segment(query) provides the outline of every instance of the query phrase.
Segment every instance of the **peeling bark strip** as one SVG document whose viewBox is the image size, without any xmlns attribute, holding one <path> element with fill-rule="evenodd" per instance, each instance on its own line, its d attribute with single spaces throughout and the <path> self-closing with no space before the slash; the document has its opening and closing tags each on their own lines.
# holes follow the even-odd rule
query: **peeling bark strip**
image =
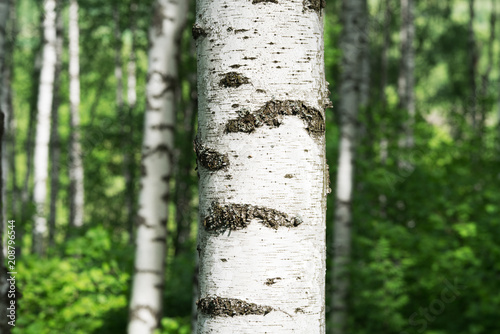
<svg viewBox="0 0 500 334">
<path fill-rule="evenodd" d="M 234 132 L 242 132 L 251 133 L 257 128 L 266 125 L 272 127 L 279 127 L 282 123 L 283 116 L 297 116 L 305 121 L 307 125 L 307 129 L 310 134 L 323 134 L 325 130 L 325 122 L 321 113 L 318 109 L 306 106 L 302 101 L 287 100 L 283 101 L 268 101 L 265 105 L 255 112 L 251 113 L 243 111 L 237 119 L 229 120 L 225 130 L 227 133 Z"/>
<path fill-rule="evenodd" d="M 214 171 L 219 170 L 229 165 L 229 160 L 227 154 L 222 154 L 214 150 L 205 147 L 195 138 L 195 150 L 197 158 L 198 163 L 205 168 L 209 170 Z"/>
<path fill-rule="evenodd" d="M 197 39 L 201 36 L 205 37 L 207 36 L 207 32 L 200 26 L 198 24 L 194 24 L 192 28 L 192 35 L 195 40 Z"/>
<path fill-rule="evenodd" d="M 214 317 L 217 316 L 231 316 L 229 317 L 247 315 L 265 315 L 273 311 L 273 308 L 269 306 L 264 306 L 246 302 L 242 300 L 232 298 L 210 297 L 200 299 L 197 303 L 198 309 L 201 313 Z"/>
<path fill-rule="evenodd" d="M 321 10 L 322 9 L 326 7 L 326 0 L 304 0 L 304 9 L 308 9 L 316 11 L 319 13 Z"/>
<path fill-rule="evenodd" d="M 236 87 L 236 88 L 244 84 L 248 84 L 250 82 L 248 78 L 239 73 L 235 72 L 229 72 L 225 74 L 224 75 L 219 84 L 220 86 L 229 87 Z"/>
<path fill-rule="evenodd" d="M 281 212 L 277 210 L 259 206 L 255 206 L 247 204 L 235 204 L 221 205 L 217 202 L 213 202 L 209 210 L 209 214 L 204 218 L 203 222 L 204 226 L 207 231 L 224 231 L 228 229 L 233 230 L 240 230 L 246 228 L 252 219 L 259 219 L 263 225 L 270 228 L 277 229 L 281 226 L 288 227 L 296 227 L 302 223 L 302 219 L 299 217 L 291 217 L 285 213 Z"/>
</svg>

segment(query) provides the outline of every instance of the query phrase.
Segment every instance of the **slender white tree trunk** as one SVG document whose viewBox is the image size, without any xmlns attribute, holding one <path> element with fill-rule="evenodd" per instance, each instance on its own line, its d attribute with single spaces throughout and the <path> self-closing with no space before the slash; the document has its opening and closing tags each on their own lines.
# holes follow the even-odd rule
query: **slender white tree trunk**
<svg viewBox="0 0 500 334">
<path fill-rule="evenodd" d="M 391 43 L 391 29 L 390 25 L 392 18 L 390 0 L 384 0 L 384 35 L 381 60 L 382 58 L 381 67 L 381 91 L 380 97 L 382 105 L 382 115 L 386 117 L 382 117 L 380 147 L 380 160 L 384 165 L 388 157 L 388 139 L 386 133 L 386 119 L 388 118 L 387 113 L 387 98 L 385 90 L 386 90 L 388 78 L 388 54 Z M 381 195 L 380 199 L 382 207 L 384 206 L 385 196 Z"/>
<path fill-rule="evenodd" d="M 348 312 L 347 307 L 347 297 L 350 283 L 349 272 L 349 267 L 351 255 L 352 193 L 354 178 L 355 156 L 357 132 L 356 125 L 361 97 L 359 91 L 361 82 L 358 69 L 363 67 L 364 38 L 361 36 L 365 23 L 362 18 L 366 18 L 366 0 L 343 0 L 342 7 L 343 29 L 340 42 L 340 46 L 343 53 L 340 86 L 340 94 L 339 109 L 341 117 L 341 132 L 337 178 L 333 246 L 333 265 L 332 286 L 333 290 L 331 316 L 332 328 L 332 333 L 339 334 L 347 333 L 346 329 Z"/>
<path fill-rule="evenodd" d="M 58 5 L 56 23 L 56 32 L 57 36 L 56 49 L 56 65 L 54 81 L 54 94 L 52 108 L 51 120 L 52 124 L 51 128 L 50 149 L 50 160 L 51 164 L 50 173 L 51 182 L 50 191 L 50 204 L 48 225 L 49 233 L 48 241 L 49 247 L 53 247 L 55 243 L 56 217 L 57 215 L 57 201 L 59 190 L 60 154 L 60 139 L 58 127 L 59 127 L 59 110 L 61 94 L 60 93 L 60 80 L 62 68 L 62 60 L 64 39 L 63 30 L 62 5 L 60 1 L 58 1 Z"/>
<path fill-rule="evenodd" d="M 477 128 L 476 127 L 477 97 L 477 93 L 476 91 L 477 87 L 476 82 L 477 70 L 477 66 L 478 56 L 476 46 L 474 26 L 475 15 L 474 0 L 469 0 L 469 35 L 468 42 L 469 64 L 468 64 L 470 92 L 469 99 L 468 103 L 466 105 L 468 109 L 466 113 L 470 114 L 473 129 Z"/>
<path fill-rule="evenodd" d="M 166 238 L 166 225 L 168 217 L 169 182 L 172 174 L 172 154 L 174 146 L 175 104 L 174 87 L 178 80 L 177 63 L 178 42 L 187 16 L 188 0 L 156 0 L 154 4 L 152 22 L 149 33 L 150 46 L 148 57 L 149 62 L 146 92 L 147 104 L 141 166 L 141 188 L 139 196 L 139 204 L 135 266 L 130 307 L 130 319 L 128 329 L 129 334 L 151 333 L 158 327 L 162 312 L 162 298 L 164 281 Z"/>
<path fill-rule="evenodd" d="M 44 10 L 43 31 L 44 42 L 43 49 L 42 67 L 40 76 L 39 91 L 37 106 L 38 111 L 34 158 L 35 165 L 34 176 L 34 199 L 36 210 L 34 218 L 33 239 L 33 251 L 37 254 L 44 254 L 44 241 L 47 230 L 47 222 L 45 210 L 47 191 L 48 165 L 49 153 L 50 125 L 56 57 L 56 30 L 55 26 L 56 12 L 56 0 L 45 0 L 43 6 Z"/>
<path fill-rule="evenodd" d="M 193 34 L 197 44 L 199 111 L 198 135 L 195 142 L 200 180 L 199 189 L 200 228 L 198 242 L 200 261 L 199 274 L 200 296 L 198 303 L 197 333 L 325 333 L 324 297 L 325 269 L 325 213 L 328 188 L 325 155 L 325 127 L 324 108 L 329 105 L 327 86 L 324 73 L 323 18 L 324 1 L 294 0 L 283 1 L 269 0 L 198 0 Z"/>
<path fill-rule="evenodd" d="M 70 137 L 70 170 L 69 168 L 71 187 L 71 209 L 70 207 L 71 216 L 70 225 L 77 227 L 83 226 L 84 221 L 84 170 L 80 140 L 80 118 L 79 114 L 80 94 L 79 61 L 79 35 L 78 12 L 78 4 L 77 0 L 70 0 L 69 13 L 69 53 L 70 97 L 70 126 L 71 130 Z"/>
<path fill-rule="evenodd" d="M 136 86 L 136 54 L 135 45 L 136 23 L 136 18 L 137 4 L 133 1 L 130 6 L 131 18 L 130 28 L 131 32 L 131 47 L 129 55 L 127 70 L 127 95 L 128 111 L 127 126 L 125 135 L 127 146 L 124 151 L 124 162 L 126 191 L 125 196 L 125 205 L 127 209 L 127 225 L 131 243 L 133 240 L 133 234 L 134 230 L 133 226 L 134 208 L 134 175 L 133 171 L 134 163 L 133 157 L 129 152 L 130 146 L 133 140 L 133 112 L 135 108 L 137 99 Z"/>
</svg>

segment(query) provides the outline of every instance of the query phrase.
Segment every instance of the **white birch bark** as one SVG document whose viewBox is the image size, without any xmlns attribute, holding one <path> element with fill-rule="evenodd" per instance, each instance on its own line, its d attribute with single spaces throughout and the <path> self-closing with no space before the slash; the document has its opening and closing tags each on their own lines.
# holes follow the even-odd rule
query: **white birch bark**
<svg viewBox="0 0 500 334">
<path fill-rule="evenodd" d="M 80 118 L 79 114 L 80 94 L 79 61 L 79 35 L 78 12 L 78 4 L 77 0 L 70 0 L 69 13 L 69 65 L 70 87 L 69 100 L 70 98 L 70 126 L 71 130 L 70 137 L 70 168 L 69 170 L 71 186 L 71 197 L 70 201 L 71 205 L 71 216 L 70 225 L 77 227 L 81 227 L 84 222 L 84 170 L 80 140 Z"/>
<path fill-rule="evenodd" d="M 60 153 L 60 138 L 58 129 L 59 125 L 59 110 L 61 94 L 60 92 L 62 64 L 63 46 L 64 42 L 62 10 L 62 5 L 60 1 L 58 4 L 56 22 L 56 33 L 57 37 L 56 48 L 56 60 L 54 82 L 54 93 L 52 107 L 51 122 L 50 153 L 49 151 L 51 164 L 50 171 L 50 198 L 48 226 L 48 243 L 49 247 L 53 247 L 55 243 L 56 217 L 57 215 L 57 200 L 59 191 Z"/>
<path fill-rule="evenodd" d="M 199 124 L 196 145 L 198 159 L 200 226 L 198 250 L 200 257 L 198 316 L 197 333 L 324 333 L 325 236 L 326 195 L 328 191 L 324 139 L 324 109 L 329 103 L 324 71 L 323 20 L 323 1 L 295 0 L 282 1 L 254 0 L 227 1 L 223 0 L 198 0 L 196 18 L 193 34 L 197 42 L 199 111 Z"/>
<path fill-rule="evenodd" d="M 331 315 L 332 333 L 339 334 L 347 333 L 346 329 L 348 312 L 347 307 L 347 297 L 350 285 L 349 268 L 351 256 L 352 192 L 354 180 L 354 170 L 357 130 L 356 124 L 358 115 L 360 99 L 360 81 L 358 69 L 362 68 L 363 58 L 363 39 L 360 35 L 363 30 L 366 6 L 363 0 L 343 0 L 342 5 L 343 30 L 340 42 L 340 46 L 343 53 L 342 60 L 342 67 L 340 81 L 340 92 L 339 109 L 341 117 L 341 135 L 339 149 L 339 157 L 337 177 L 333 246 L 333 289 Z"/>
<path fill-rule="evenodd" d="M 166 236 L 166 226 L 168 215 L 169 182 L 172 174 L 172 155 L 174 144 L 175 107 L 174 86 L 177 81 L 177 41 L 180 37 L 187 16 L 188 0 L 155 0 L 152 22 L 149 33 L 150 45 L 146 93 L 147 103 L 141 165 L 141 188 L 139 196 L 139 206 L 136 245 L 136 254 L 128 330 L 128 334 L 137 334 L 152 333 L 158 327 L 162 312 L 162 298 L 164 281 Z"/>
<path fill-rule="evenodd" d="M 45 209 L 47 193 L 48 163 L 49 155 L 50 121 L 53 95 L 53 91 L 56 57 L 56 30 L 55 26 L 56 12 L 56 0 L 45 0 L 43 6 L 44 10 L 43 31 L 44 42 L 43 49 L 42 67 L 40 76 L 39 91 L 37 106 L 38 111 L 34 158 L 35 165 L 34 172 L 34 201 L 36 208 L 34 219 L 33 238 L 33 251 L 38 254 L 44 254 L 44 245 L 47 228 L 47 222 Z"/>
</svg>

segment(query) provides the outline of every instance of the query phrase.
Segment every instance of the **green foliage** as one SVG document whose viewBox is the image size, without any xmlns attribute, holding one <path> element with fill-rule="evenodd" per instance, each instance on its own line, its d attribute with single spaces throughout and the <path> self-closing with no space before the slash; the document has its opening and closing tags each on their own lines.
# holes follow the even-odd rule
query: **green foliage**
<svg viewBox="0 0 500 334">
<path fill-rule="evenodd" d="M 19 317 L 13 333 L 33 334 L 54 333 L 106 333 L 103 328 L 117 332 L 123 331 L 126 326 L 127 300 L 130 280 L 131 250 L 126 248 L 123 244 L 111 237 L 110 233 L 100 227 L 89 229 L 85 235 L 69 241 L 61 257 L 54 254 L 46 259 L 41 259 L 36 256 L 24 256 L 17 268 L 19 275 L 19 288 L 23 296 L 19 301 Z"/>
</svg>

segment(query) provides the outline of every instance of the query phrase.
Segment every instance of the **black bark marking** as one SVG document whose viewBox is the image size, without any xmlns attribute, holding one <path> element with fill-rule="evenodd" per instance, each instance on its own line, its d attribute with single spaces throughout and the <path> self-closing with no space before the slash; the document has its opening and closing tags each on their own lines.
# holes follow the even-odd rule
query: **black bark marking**
<svg viewBox="0 0 500 334">
<path fill-rule="evenodd" d="M 229 72 L 225 74 L 224 73 L 223 77 L 219 83 L 220 86 L 227 87 L 234 87 L 236 88 L 244 84 L 248 84 L 250 82 L 248 78 L 239 73 L 235 72 Z"/>
<path fill-rule="evenodd" d="M 138 216 L 136 220 L 137 227 L 144 226 L 148 228 L 152 228 L 155 226 L 151 225 L 147 224 L 147 223 L 146 219 L 142 216 Z"/>
<path fill-rule="evenodd" d="M 314 135 L 322 135 L 325 131 L 325 122 L 321 113 L 319 110 L 308 106 L 302 101 L 288 100 L 281 101 L 279 100 L 273 100 L 267 102 L 263 107 L 252 113 L 245 111 L 240 112 L 239 118 L 228 121 L 225 129 L 226 133 L 235 132 L 244 132 L 248 133 L 252 132 L 257 128 L 266 125 L 272 127 L 279 127 L 282 123 L 283 116 L 297 116 L 306 122 L 309 134 Z"/>
<path fill-rule="evenodd" d="M 201 144 L 196 137 L 194 145 L 198 163 L 205 168 L 212 171 L 216 171 L 224 168 L 229 166 L 229 160 L 227 154 L 222 154 L 214 150 L 206 148 Z"/>
<path fill-rule="evenodd" d="M 163 21 L 164 17 L 163 12 L 163 5 L 159 2 L 155 2 L 153 13 L 152 21 L 152 25 L 156 33 L 156 36 L 159 36 L 163 34 Z"/>
<path fill-rule="evenodd" d="M 217 202 L 212 202 L 212 204 L 207 215 L 203 220 L 203 225 L 207 231 L 212 231 L 223 232 L 227 230 L 240 230 L 246 228 L 252 219 L 259 219 L 261 224 L 272 229 L 277 229 L 281 226 L 286 227 L 296 227 L 302 223 L 302 219 L 299 217 L 291 217 L 287 214 L 274 209 L 246 204 L 233 204 L 221 205 Z"/>
<path fill-rule="evenodd" d="M 144 147 L 143 159 L 144 159 L 154 154 L 166 154 L 169 158 L 171 162 L 172 160 L 173 154 L 170 148 L 165 144 L 160 144 L 154 148 L 146 147 Z"/>
<path fill-rule="evenodd" d="M 283 177 L 291 179 L 292 177 L 293 179 L 293 175 L 291 174 L 287 174 Z"/>
<path fill-rule="evenodd" d="M 274 3 L 278 4 L 278 0 L 253 0 L 252 3 L 252 4 L 256 4 L 264 2 L 265 3 Z"/>
<path fill-rule="evenodd" d="M 270 286 L 277 283 L 277 281 L 281 280 L 283 278 L 277 277 L 275 278 L 268 278 L 264 284 Z"/>
<path fill-rule="evenodd" d="M 147 305 L 137 305 L 131 310 L 130 311 L 129 318 L 132 319 L 136 319 L 146 323 L 146 321 L 139 316 L 139 311 L 141 310 L 145 310 L 149 312 L 154 318 L 158 319 L 158 312 L 154 310 L 154 309 Z"/>
<path fill-rule="evenodd" d="M 238 29 L 234 30 L 235 35 L 236 33 L 240 33 L 245 32 L 250 30 L 248 29 Z"/>
<path fill-rule="evenodd" d="M 167 130 L 174 131 L 175 128 L 174 125 L 163 123 L 159 123 L 161 124 L 153 125 L 150 128 L 153 130 L 157 130 L 162 131 Z"/>
<path fill-rule="evenodd" d="M 303 3 L 304 7 L 304 11 L 308 9 L 311 10 L 313 10 L 319 13 L 320 13 L 322 9 L 326 7 L 326 0 L 304 0 Z"/>
<path fill-rule="evenodd" d="M 164 237 L 157 237 L 153 239 L 152 238 L 152 242 L 155 242 L 166 243 L 166 238 Z"/>
<path fill-rule="evenodd" d="M 227 262 L 227 259 L 223 258 L 221 259 L 220 260 L 220 261 L 225 262 Z"/>
<path fill-rule="evenodd" d="M 300 313 L 304 314 L 305 313 L 303 309 L 301 308 L 296 308 L 295 311 L 295 313 Z"/>
<path fill-rule="evenodd" d="M 195 23 L 192 28 L 192 35 L 195 40 L 199 38 L 201 36 L 205 37 L 207 36 L 207 32 L 202 27 Z"/>
<path fill-rule="evenodd" d="M 167 192 L 163 194 L 161 198 L 163 202 L 168 203 L 170 198 L 170 194 L 171 193 Z"/>
<path fill-rule="evenodd" d="M 235 65 L 231 65 L 228 67 L 234 68 L 235 68 L 235 69 L 240 67 L 244 65 L 237 64 L 233 64 Z"/>
<path fill-rule="evenodd" d="M 206 297 L 197 301 L 198 310 L 203 314 L 214 317 L 219 316 L 231 317 L 235 316 L 252 315 L 265 315 L 273 311 L 273 307 L 267 306 L 259 305 L 241 300 L 232 298 L 210 297 Z"/>
<path fill-rule="evenodd" d="M 141 171 L 141 176 L 143 177 L 147 176 L 147 169 L 144 163 L 141 163 L 140 169 Z"/>
</svg>

